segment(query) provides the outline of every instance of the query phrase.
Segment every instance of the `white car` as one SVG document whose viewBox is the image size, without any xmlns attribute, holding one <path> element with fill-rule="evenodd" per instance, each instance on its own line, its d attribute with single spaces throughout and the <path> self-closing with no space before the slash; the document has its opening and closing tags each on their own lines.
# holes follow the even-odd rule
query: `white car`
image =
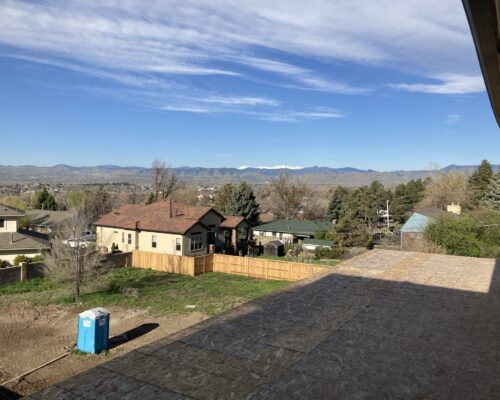
<svg viewBox="0 0 500 400">
<path fill-rule="evenodd" d="M 81 248 L 86 248 L 91 244 L 89 241 L 81 239 L 74 238 L 70 238 L 70 239 L 65 240 L 64 239 L 63 244 L 67 245 L 72 248 L 76 248 L 78 246 Z"/>
</svg>

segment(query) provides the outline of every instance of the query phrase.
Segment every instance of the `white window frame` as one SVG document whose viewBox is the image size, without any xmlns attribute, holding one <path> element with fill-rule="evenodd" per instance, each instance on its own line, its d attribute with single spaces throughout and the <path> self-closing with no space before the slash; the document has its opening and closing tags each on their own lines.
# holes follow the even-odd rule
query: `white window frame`
<svg viewBox="0 0 500 400">
<path fill-rule="evenodd" d="M 181 238 L 176 238 L 176 242 L 175 247 L 176 245 L 176 251 L 182 251 L 182 242 Z"/>
<path fill-rule="evenodd" d="M 203 234 L 200 232 L 195 232 L 190 235 L 190 250 L 191 252 L 196 251 L 203 249 Z"/>
<path fill-rule="evenodd" d="M 157 235 L 152 235 L 151 238 L 151 247 L 153 248 L 157 248 L 158 240 Z"/>
<path fill-rule="evenodd" d="M 128 245 L 131 245 L 132 243 L 132 234 L 130 233 L 128 233 L 127 240 Z"/>
</svg>

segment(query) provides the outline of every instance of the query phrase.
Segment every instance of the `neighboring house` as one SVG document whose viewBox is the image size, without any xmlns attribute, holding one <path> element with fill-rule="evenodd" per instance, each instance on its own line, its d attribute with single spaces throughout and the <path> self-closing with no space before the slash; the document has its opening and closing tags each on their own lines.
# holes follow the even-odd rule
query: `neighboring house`
<svg viewBox="0 0 500 400">
<path fill-rule="evenodd" d="M 0 259 L 12 264 L 16 256 L 20 255 L 24 255 L 28 257 L 33 257 L 37 255 L 41 255 L 43 251 L 49 249 L 47 237 L 43 235 L 34 235 L 28 231 L 20 229 L 20 221 L 25 215 L 17 210 L 0 204 Z"/>
<path fill-rule="evenodd" d="M 26 217 L 28 221 L 28 230 L 34 231 L 46 234 L 51 234 L 57 231 L 58 228 L 62 226 L 74 216 L 73 212 L 69 211 L 60 211 L 38 210 L 31 210 L 26 213 Z"/>
<path fill-rule="evenodd" d="M 209 246 L 214 245 L 218 250 L 226 245 L 224 232 L 228 230 L 232 232 L 245 225 L 245 219 L 238 220 L 225 217 L 214 209 L 209 207 L 193 206 L 180 203 L 167 199 L 148 205 L 126 205 L 103 216 L 95 223 L 97 236 L 96 241 L 97 245 L 110 252 L 113 242 L 120 250 L 125 252 L 139 250 L 161 253 L 192 256 L 207 254 Z M 225 220 L 229 222 L 221 227 Z"/>
<path fill-rule="evenodd" d="M 325 248 L 332 249 L 332 242 L 331 240 L 327 240 L 313 239 L 307 238 L 302 241 L 302 248 L 305 250 L 314 251 L 319 247 L 323 247 Z"/>
<path fill-rule="evenodd" d="M 308 238 L 314 238 L 314 235 L 319 231 L 333 231 L 333 225 L 331 222 L 321 221 L 297 220 L 279 220 L 258 226 L 253 228 L 254 239 L 263 243 L 277 239 L 287 244 L 296 243 L 300 240 Z"/>
<path fill-rule="evenodd" d="M 239 216 L 227 216 L 225 220 L 220 224 L 221 236 L 219 237 L 223 238 L 224 243 L 223 247 L 228 250 L 230 250 L 235 254 L 240 250 L 246 250 L 247 245 L 251 235 L 251 225 L 245 217 Z"/>
<path fill-rule="evenodd" d="M 443 210 L 433 210 L 414 212 L 406 222 L 400 229 L 401 237 L 401 249 L 412 250 L 424 243 L 424 233 L 427 226 L 437 218 L 444 215 L 456 215 L 456 214 L 447 212 Z"/>
</svg>

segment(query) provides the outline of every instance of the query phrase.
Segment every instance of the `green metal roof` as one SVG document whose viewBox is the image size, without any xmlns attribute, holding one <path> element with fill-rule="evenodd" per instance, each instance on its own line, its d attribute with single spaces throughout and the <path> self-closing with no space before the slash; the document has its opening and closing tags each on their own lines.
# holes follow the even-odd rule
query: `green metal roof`
<svg viewBox="0 0 500 400">
<path fill-rule="evenodd" d="M 283 233 L 288 233 L 296 235 L 301 235 L 310 236 L 319 231 L 333 231 L 333 226 L 332 222 L 322 221 L 294 220 L 278 220 L 269 223 L 254 227 L 253 231 L 261 231 Z"/>
<path fill-rule="evenodd" d="M 302 244 L 307 245 L 313 245 L 327 247 L 332 247 L 332 241 L 328 240 L 313 239 L 307 238 L 302 241 Z"/>
</svg>

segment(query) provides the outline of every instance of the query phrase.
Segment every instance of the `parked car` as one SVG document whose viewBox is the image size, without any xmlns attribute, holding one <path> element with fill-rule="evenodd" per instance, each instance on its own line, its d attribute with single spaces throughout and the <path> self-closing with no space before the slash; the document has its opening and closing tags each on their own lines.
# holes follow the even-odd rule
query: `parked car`
<svg viewBox="0 0 500 400">
<path fill-rule="evenodd" d="M 89 241 L 77 238 L 71 238 L 66 240 L 65 241 L 64 239 L 63 244 L 67 245 L 72 248 L 76 248 L 78 246 L 81 248 L 87 248 L 87 247 L 92 244 Z"/>
<path fill-rule="evenodd" d="M 88 241 L 95 241 L 96 239 L 96 234 L 91 231 L 85 231 L 80 234 L 80 239 L 82 239 Z"/>
</svg>

